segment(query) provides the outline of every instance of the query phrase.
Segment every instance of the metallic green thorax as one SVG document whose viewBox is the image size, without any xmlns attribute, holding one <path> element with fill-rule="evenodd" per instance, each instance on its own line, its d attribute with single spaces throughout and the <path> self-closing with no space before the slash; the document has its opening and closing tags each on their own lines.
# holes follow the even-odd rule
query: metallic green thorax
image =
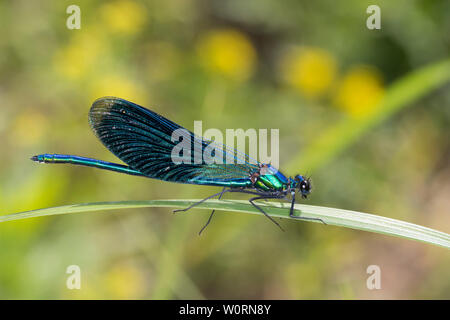
<svg viewBox="0 0 450 320">
<path fill-rule="evenodd" d="M 254 185 L 257 189 L 260 189 L 266 191 L 274 190 L 280 191 L 278 190 L 283 190 L 286 185 L 276 176 L 274 175 L 263 175 L 265 176 L 260 176 Z"/>
<path fill-rule="evenodd" d="M 265 191 L 278 191 L 283 190 L 287 188 L 289 183 L 289 179 L 285 177 L 282 173 L 275 168 L 270 165 L 267 165 L 261 175 L 259 175 L 254 185 L 255 188 Z"/>
</svg>

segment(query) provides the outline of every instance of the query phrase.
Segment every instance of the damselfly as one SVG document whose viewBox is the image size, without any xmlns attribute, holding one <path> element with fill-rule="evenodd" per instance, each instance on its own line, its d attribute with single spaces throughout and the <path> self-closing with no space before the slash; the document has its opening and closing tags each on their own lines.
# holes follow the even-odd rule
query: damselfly
<svg viewBox="0 0 450 320">
<path fill-rule="evenodd" d="M 296 193 L 305 199 L 311 190 L 311 180 L 302 175 L 298 175 L 288 178 L 270 164 L 264 164 L 252 159 L 248 155 L 233 148 L 204 139 L 175 123 L 154 112 L 126 100 L 113 97 L 103 97 L 94 102 L 89 113 L 89 122 L 96 135 L 107 148 L 127 165 L 125 165 L 72 155 L 52 154 L 43 154 L 31 157 L 33 161 L 45 163 L 67 163 L 92 167 L 133 175 L 173 182 L 223 187 L 223 190 L 185 208 L 173 212 L 186 211 L 207 200 L 216 197 L 221 199 L 224 194 L 230 192 L 243 193 L 253 195 L 249 202 L 274 223 L 281 228 L 279 224 L 254 202 L 260 200 L 276 199 L 290 201 L 290 217 L 297 219 L 323 221 L 319 219 L 294 215 L 294 208 Z M 180 158 L 174 159 L 174 149 L 181 139 L 187 139 L 191 144 L 194 152 L 187 152 Z M 215 211 L 213 210 L 207 222 L 200 232 L 208 225 Z M 178 132 L 178 138 L 174 139 L 174 131 Z M 196 158 L 195 154 L 202 154 L 201 159 Z"/>
</svg>

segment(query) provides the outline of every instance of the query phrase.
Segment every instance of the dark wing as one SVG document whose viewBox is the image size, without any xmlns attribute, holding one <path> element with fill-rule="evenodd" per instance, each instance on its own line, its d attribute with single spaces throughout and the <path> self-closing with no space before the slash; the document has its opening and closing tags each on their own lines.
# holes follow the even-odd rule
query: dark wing
<svg viewBox="0 0 450 320">
<path fill-rule="evenodd" d="M 195 135 L 186 129 L 154 112 L 126 100 L 113 97 L 104 97 L 95 101 L 90 110 L 89 119 L 92 128 L 96 135 L 108 149 L 129 166 L 148 177 L 173 182 L 223 186 L 251 186 L 249 175 L 259 170 L 259 165 L 257 161 L 251 159 L 245 154 L 224 145 L 219 145 Z M 180 159 L 173 161 L 172 152 L 179 140 L 172 141 L 172 133 L 178 129 L 183 129 L 176 131 L 185 139 L 190 139 L 193 152 L 189 154 L 183 154 L 184 163 L 180 163 Z M 209 144 L 209 150 L 215 149 L 195 163 L 195 151 L 201 150 L 201 155 Z M 219 156 L 223 159 L 222 163 L 213 163 Z M 231 164 L 226 158 L 231 158 L 235 161 Z"/>
</svg>

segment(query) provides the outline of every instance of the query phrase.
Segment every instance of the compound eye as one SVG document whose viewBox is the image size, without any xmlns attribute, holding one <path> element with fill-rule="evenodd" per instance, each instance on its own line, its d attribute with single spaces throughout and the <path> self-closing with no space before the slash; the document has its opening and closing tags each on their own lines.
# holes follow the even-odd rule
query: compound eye
<svg viewBox="0 0 450 320">
<path fill-rule="evenodd" d="M 310 191 L 310 186 L 308 182 L 308 181 L 305 180 L 300 183 L 300 189 L 302 193 L 306 193 Z"/>
</svg>

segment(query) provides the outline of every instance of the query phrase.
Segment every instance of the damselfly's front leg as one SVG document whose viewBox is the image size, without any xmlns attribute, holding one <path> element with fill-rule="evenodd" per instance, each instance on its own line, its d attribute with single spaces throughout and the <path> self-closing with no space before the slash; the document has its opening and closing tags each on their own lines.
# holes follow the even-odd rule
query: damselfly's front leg
<svg viewBox="0 0 450 320">
<path fill-rule="evenodd" d="M 294 215 L 295 194 L 296 193 L 291 193 L 292 197 L 290 211 L 289 216 L 292 218 L 301 220 L 314 221 L 319 221 L 326 225 L 326 224 L 323 220 L 319 218 L 303 217 Z"/>
</svg>

